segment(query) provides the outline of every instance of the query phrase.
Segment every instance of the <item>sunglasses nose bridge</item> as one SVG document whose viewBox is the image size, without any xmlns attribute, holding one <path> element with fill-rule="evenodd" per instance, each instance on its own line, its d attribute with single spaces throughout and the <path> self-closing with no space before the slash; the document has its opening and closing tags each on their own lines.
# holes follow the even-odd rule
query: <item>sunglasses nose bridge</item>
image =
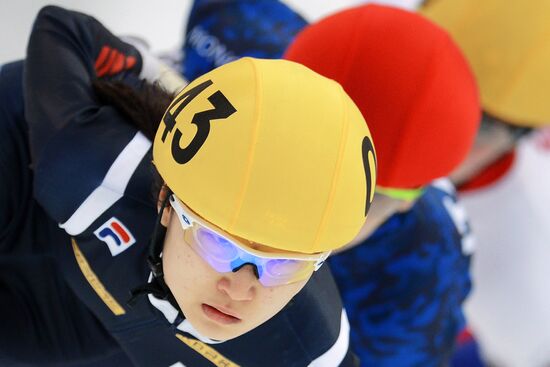
<svg viewBox="0 0 550 367">
<path fill-rule="evenodd" d="M 251 262 L 245 262 L 240 265 L 236 267 L 231 271 L 235 273 L 237 272 L 247 265 L 251 265 L 253 272 L 257 279 L 259 279 L 260 278 L 259 269 L 257 265 L 255 263 Z"/>
</svg>

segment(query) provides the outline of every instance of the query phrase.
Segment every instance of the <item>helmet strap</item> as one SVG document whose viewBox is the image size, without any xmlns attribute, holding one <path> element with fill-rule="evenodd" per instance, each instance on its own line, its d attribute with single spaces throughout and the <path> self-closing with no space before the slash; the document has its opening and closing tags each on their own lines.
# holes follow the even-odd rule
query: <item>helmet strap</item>
<svg viewBox="0 0 550 367">
<path fill-rule="evenodd" d="M 161 222 L 163 214 L 172 193 L 169 189 L 161 206 L 149 245 L 149 252 L 147 262 L 152 274 L 152 278 L 151 282 L 135 288 L 130 291 L 131 297 L 127 302 L 128 306 L 132 307 L 137 302 L 137 298 L 141 295 L 147 294 L 151 294 L 157 298 L 168 301 L 183 317 L 183 314 L 175 298 L 164 280 L 164 276 L 161 253 L 162 253 L 167 228 Z"/>
</svg>

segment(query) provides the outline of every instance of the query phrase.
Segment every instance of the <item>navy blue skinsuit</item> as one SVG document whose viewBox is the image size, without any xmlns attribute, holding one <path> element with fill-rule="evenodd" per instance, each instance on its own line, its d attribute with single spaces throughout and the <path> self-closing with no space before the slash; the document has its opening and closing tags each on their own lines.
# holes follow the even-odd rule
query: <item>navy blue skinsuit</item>
<svg viewBox="0 0 550 367">
<path fill-rule="evenodd" d="M 52 365 L 88 366 L 124 365 L 129 363 L 125 355 L 97 319 L 69 288 L 58 268 L 55 258 L 60 245 L 67 242 L 67 236 L 34 199 L 32 193 L 33 177 L 28 140 L 28 126 L 25 120 L 23 98 L 23 61 L 3 65 L 0 70 L 0 316 L 0 366 Z"/>
<path fill-rule="evenodd" d="M 146 260 L 148 244 L 157 214 L 152 191 L 151 142 L 124 119 L 114 107 L 101 104 L 93 93 L 91 81 L 99 76 L 135 83 L 143 67 L 142 57 L 134 47 L 117 39 L 92 17 L 55 7 L 46 7 L 38 14 L 31 36 L 24 68 L 24 93 L 15 92 L 8 87 L 2 92 L 2 129 L 17 137 L 1 139 L 12 145 L 9 157 L 1 160 L 2 236 L 0 246 L 2 261 L 13 267 L 13 272 L 2 268 L 0 281 L 2 296 L 1 323 L 12 321 L 2 332 L 0 361 L 5 365 L 20 363 L 61 365 L 62 359 L 72 363 L 92 363 L 103 358 L 120 361 L 117 365 L 155 366 L 357 366 L 357 361 L 348 345 L 349 329 L 339 296 L 328 267 L 322 267 L 284 309 L 267 322 L 240 337 L 221 343 L 213 343 L 189 329 L 189 323 L 166 302 L 152 296 L 144 297 L 131 308 L 126 305 L 130 290 L 147 282 L 150 275 Z M 0 88 L 20 83 L 21 64 L 4 66 L 0 75 Z M 40 266 L 33 267 L 32 261 L 21 261 L 18 252 L 25 248 L 29 257 L 35 257 Z M 8 340 L 21 329 L 25 330 L 19 338 Z M 48 332 L 33 339 L 44 326 Z M 15 163 L 13 157 L 19 157 L 21 162 Z"/>
</svg>

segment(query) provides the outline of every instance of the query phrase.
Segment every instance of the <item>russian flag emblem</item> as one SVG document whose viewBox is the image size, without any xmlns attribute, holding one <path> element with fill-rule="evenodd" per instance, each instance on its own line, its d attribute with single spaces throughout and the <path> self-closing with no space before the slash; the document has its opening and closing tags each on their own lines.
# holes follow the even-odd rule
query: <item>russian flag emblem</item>
<svg viewBox="0 0 550 367">
<path fill-rule="evenodd" d="M 102 241 L 106 243 L 112 255 L 115 256 L 123 252 L 136 242 L 135 238 L 123 223 L 115 217 L 112 217 L 94 232 L 95 236 Z"/>
</svg>

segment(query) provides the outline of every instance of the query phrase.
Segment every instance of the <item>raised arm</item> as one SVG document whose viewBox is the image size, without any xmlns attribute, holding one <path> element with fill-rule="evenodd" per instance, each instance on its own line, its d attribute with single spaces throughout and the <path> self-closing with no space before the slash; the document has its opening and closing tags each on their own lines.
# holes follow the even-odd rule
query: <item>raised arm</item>
<svg viewBox="0 0 550 367">
<path fill-rule="evenodd" d="M 24 80 L 25 96 L 25 109 L 31 132 L 31 148 L 35 162 L 39 158 L 45 145 L 55 133 L 68 124 L 88 124 L 99 118 L 111 118 L 103 115 L 102 107 L 95 98 L 91 84 L 93 79 L 99 77 L 121 77 L 126 73 L 139 74 L 142 68 L 142 59 L 137 49 L 114 36 L 100 23 L 90 16 L 53 6 L 47 6 L 40 11 L 35 21 L 28 46 Z"/>
</svg>

